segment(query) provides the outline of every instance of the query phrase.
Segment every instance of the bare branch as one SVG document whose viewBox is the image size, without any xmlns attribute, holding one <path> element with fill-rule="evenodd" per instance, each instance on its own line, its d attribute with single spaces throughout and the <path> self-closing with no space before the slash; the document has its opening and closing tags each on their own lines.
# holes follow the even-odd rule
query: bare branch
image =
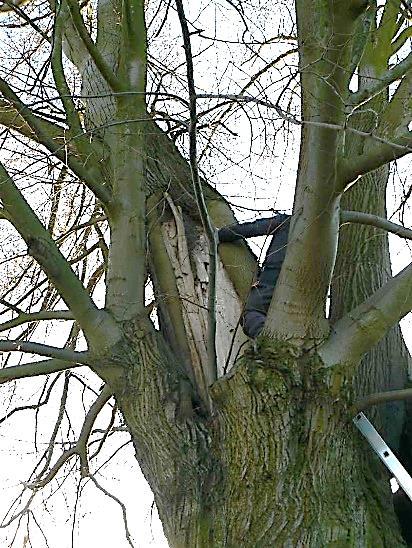
<svg viewBox="0 0 412 548">
<path fill-rule="evenodd" d="M 402 238 L 408 239 L 412 239 L 412 230 L 399 225 L 379 216 L 356 211 L 341 211 L 340 217 L 341 223 L 355 223 L 369 225 L 386 231 L 394 234 Z"/>
<path fill-rule="evenodd" d="M 75 445 L 60 455 L 55 463 L 50 469 L 45 477 L 41 478 L 42 472 L 34 481 L 26 486 L 34 490 L 40 489 L 52 481 L 61 468 L 69 459 L 75 455 L 79 457 L 81 469 L 80 468 L 81 477 L 90 477 L 89 472 L 89 468 L 87 452 L 87 446 L 93 426 L 100 412 L 112 396 L 112 390 L 106 385 L 101 392 L 98 397 L 90 408 L 86 416 L 78 439 Z"/>
<path fill-rule="evenodd" d="M 31 129 L 36 136 L 38 141 L 43 145 L 65 165 L 67 164 L 74 173 L 89 186 L 90 190 L 105 204 L 109 203 L 111 198 L 110 192 L 98 182 L 99 178 L 93 169 L 90 170 L 77 160 L 73 154 L 68 154 L 67 146 L 65 144 L 61 145 L 53 140 L 54 134 L 50 135 L 45 129 L 45 125 L 39 117 L 35 116 L 29 107 L 25 105 L 7 83 L 4 79 L 0 78 L 0 91 L 4 97 L 14 108 Z"/>
<path fill-rule="evenodd" d="M 372 294 L 370 298 L 347 314 L 334 325 L 330 335 L 323 345 L 319 349 L 319 354 L 328 368 L 337 364 L 357 365 L 362 356 L 367 352 L 384 336 L 386 332 L 409 312 L 412 308 L 412 263 Z"/>
<path fill-rule="evenodd" d="M 352 408 L 352 411 L 354 415 L 359 412 L 364 410 L 374 405 L 377 405 L 392 401 L 400 401 L 408 399 L 412 399 L 412 388 L 406 389 L 389 391 L 371 394 L 364 397 L 355 402 Z"/>
<path fill-rule="evenodd" d="M 345 125 L 326 122 L 320 122 L 312 120 L 302 120 L 297 118 L 270 101 L 264 100 L 247 95 L 225 94 L 197 94 L 197 98 L 213 98 L 217 99 L 221 98 L 241 103 L 254 103 L 276 111 L 279 117 L 287 122 L 295 125 L 310 126 L 339 131 L 344 131 L 353 135 L 367 139 L 371 144 L 366 148 L 365 153 L 353 158 L 341 160 L 339 167 L 341 174 L 342 183 L 338 190 L 344 189 L 346 185 L 353 181 L 357 177 L 375 169 L 389 162 L 412 152 L 412 135 L 409 131 L 401 133 L 392 139 L 378 133 L 378 131 L 364 131 L 357 128 Z"/>
<path fill-rule="evenodd" d="M 45 375 L 83 366 L 83 363 L 69 361 L 53 358 L 48 360 L 33 362 L 0 369 L 0 384 L 13 380 L 43 375 Z"/>
<path fill-rule="evenodd" d="M 18 317 L 8 321 L 0 324 L 0 332 L 11 329 L 15 327 L 19 326 L 25 323 L 35 322 L 43 320 L 73 320 L 74 318 L 73 313 L 67 310 L 55 311 L 49 311 L 43 310 L 38 312 L 32 313 L 20 313 Z"/>
<path fill-rule="evenodd" d="M 87 364 L 90 357 L 89 352 L 76 352 L 72 350 L 31 342 L 21 341 L 0 340 L 0 352 L 20 352 L 40 355 L 60 360 L 73 362 L 81 364 Z"/>
<path fill-rule="evenodd" d="M 2 0 L 3 6 L 0 8 L 0 12 L 5 11 L 12 11 L 22 19 L 36 31 L 45 41 L 50 42 L 50 38 L 43 31 L 35 22 L 32 18 L 27 15 L 20 7 L 19 4 L 22 4 L 22 2 L 14 2 L 11 0 Z M 7 10 L 6 6 L 9 8 Z M 5 7 L 6 9 L 1 9 Z"/>
<path fill-rule="evenodd" d="M 89 475 L 88 456 L 87 447 L 89 438 L 94 424 L 100 412 L 112 396 L 112 389 L 107 385 L 105 385 L 100 394 L 91 407 L 86 417 L 80 434 L 76 445 L 81 463 L 81 473 L 82 477 Z"/>
<path fill-rule="evenodd" d="M 376 80 L 373 84 L 358 92 L 353 93 L 350 97 L 348 106 L 355 107 L 360 105 L 372 99 L 391 84 L 400 79 L 412 68 L 412 52 L 408 56 L 394 67 L 386 71 L 381 75 Z"/>
<path fill-rule="evenodd" d="M 37 133 L 20 112 L 18 108 L 14 106 L 12 102 L 0 98 L 0 124 L 18 132 L 22 135 L 41 143 L 41 135 L 47 135 L 57 144 L 65 146 L 65 139 L 64 128 L 47 120 L 37 115 L 32 112 L 31 116 L 36 125 L 35 127 L 41 130 Z M 73 143 L 66 143 L 69 150 L 73 147 Z"/>
<path fill-rule="evenodd" d="M 41 488 L 48 484 L 54 478 L 61 468 L 72 456 L 77 455 L 80 460 L 82 477 L 90 477 L 89 472 L 87 444 L 94 424 L 101 410 L 111 397 L 112 393 L 111 389 L 106 385 L 103 389 L 98 397 L 92 405 L 86 416 L 78 439 L 75 445 L 62 454 L 48 472 L 44 478 L 39 477 L 27 486 L 31 489 L 36 490 Z"/>
<path fill-rule="evenodd" d="M 26 514 L 36 494 L 37 493 L 32 493 L 21 510 L 17 513 L 16 514 L 12 514 L 9 519 L 5 520 L 9 514 L 10 510 L 9 511 L 3 519 L 0 525 L 0 528 L 7 528 L 11 523 L 25 514 Z M 19 499 L 22 496 L 20 495 Z"/>
<path fill-rule="evenodd" d="M 51 383 L 46 392 L 43 399 L 43 392 L 40 398 L 36 403 L 17 407 L 14 408 L 10 411 L 6 413 L 7 414 L 0 419 L 0 424 L 4 422 L 10 418 L 14 414 L 22 411 L 31 410 L 35 410 L 37 414 L 40 407 L 47 405 L 50 399 L 50 397 L 54 387 L 58 380 L 58 376 L 56 376 Z M 47 380 L 44 389 L 45 390 L 47 384 Z"/>
<path fill-rule="evenodd" d="M 87 337 L 97 336 L 97 331 L 104 326 L 110 330 L 114 327 L 114 323 L 105 312 L 99 310 L 47 231 L 20 192 L 14 182 L 0 162 L 0 197 L 7 212 L 10 216 L 13 224 L 28 246 L 28 253 L 33 256 L 43 269 L 84 331 Z M 110 333 L 117 338 L 117 328 Z M 109 332 L 104 336 L 109 337 Z"/>
<path fill-rule="evenodd" d="M 63 389 L 62 394 L 60 401 L 57 418 L 54 425 L 52 433 L 49 440 L 48 446 L 43 456 L 38 465 L 45 459 L 45 461 L 42 468 L 38 474 L 38 477 L 40 477 L 45 473 L 49 466 L 52 458 L 57 435 L 61 426 L 65 413 L 69 389 L 70 377 L 67 371 L 65 374 Z M 30 482 L 25 485 L 30 488 Z"/>
<path fill-rule="evenodd" d="M 197 145 L 196 126 L 197 122 L 196 93 L 194 81 L 194 76 L 193 61 L 191 49 L 190 35 L 184 11 L 182 0 L 176 0 L 176 6 L 182 31 L 186 61 L 187 76 L 190 107 L 189 146 L 190 163 L 194 190 L 203 227 L 208 238 L 209 244 L 209 251 L 210 261 L 209 265 L 208 306 L 209 310 L 208 319 L 208 348 L 209 358 L 208 369 L 206 377 L 209 385 L 213 383 L 217 377 L 216 334 L 216 284 L 217 262 L 217 241 L 216 232 L 212 224 L 204 197 L 197 162 Z"/>
<path fill-rule="evenodd" d="M 95 441 L 99 441 L 99 444 L 97 448 L 90 457 L 90 461 L 91 460 L 98 455 L 102 448 L 105 442 L 109 436 L 112 431 L 113 433 L 113 427 L 116 417 L 117 409 L 117 405 L 115 404 L 112 409 L 112 413 L 111 416 L 110 421 L 107 427 L 104 431 L 103 435 L 101 439 Z M 94 430 L 90 433 L 92 434 L 96 432 L 96 429 L 92 429 Z"/>
<path fill-rule="evenodd" d="M 130 546 L 134 548 L 134 543 L 133 545 L 132 538 L 128 526 L 126 508 L 119 498 L 114 495 L 101 486 L 98 482 L 94 476 L 90 475 L 89 478 L 95 485 L 95 486 L 107 496 L 113 500 L 121 507 L 123 518 L 126 538 Z"/>
</svg>

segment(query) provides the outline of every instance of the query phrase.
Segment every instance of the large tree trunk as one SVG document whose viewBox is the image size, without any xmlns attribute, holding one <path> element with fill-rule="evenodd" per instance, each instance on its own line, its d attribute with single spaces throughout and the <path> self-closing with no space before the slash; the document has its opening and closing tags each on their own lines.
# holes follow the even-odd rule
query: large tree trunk
<svg viewBox="0 0 412 548">
<path fill-rule="evenodd" d="M 338 255 L 335 267 L 331 295 L 331 320 L 335 321 L 357 306 L 392 277 L 387 232 L 368 226 L 350 225 L 341 228 L 340 234 Z M 400 326 L 395 326 L 364 358 L 358 371 L 354 390 L 357 398 L 371 393 L 404 388 L 407 378 L 409 354 L 402 337 Z M 389 170 L 384 168 L 365 176 L 360 184 L 353 187 L 342 199 L 342 208 L 371 213 L 386 218 L 386 188 Z M 398 449 L 404 420 L 404 402 L 392 402 L 371 410 L 371 415 L 376 421 L 377 426 L 393 449 Z"/>
<path fill-rule="evenodd" d="M 387 233 L 373 227 L 349 225 L 341 228 L 338 251 L 331 291 L 331 320 L 335 320 L 362 302 L 391 277 L 391 268 Z M 405 388 L 407 381 L 410 356 L 398 324 L 363 358 L 357 373 L 353 389 L 356 399 L 372 393 Z M 405 413 L 405 402 L 389 402 L 367 410 L 367 414 L 388 444 L 400 457 L 404 465 L 411 472 L 411 436 L 408 427 L 410 413 Z M 365 176 L 360 184 L 355 186 L 343 196 L 342 208 L 371 213 L 386 218 L 386 191 L 389 169 L 384 168 Z M 405 538 L 411 538 L 411 526 L 412 508 L 405 496 L 397 496 L 395 505 Z"/>
<path fill-rule="evenodd" d="M 172 293 L 161 285 L 162 268 L 156 268 L 156 242 L 149 241 L 156 295 L 166 295 L 170 305 L 182 298 L 179 307 L 166 306 L 165 317 L 182 319 L 160 333 L 141 315 L 122 324 L 125 336 L 116 352 L 96 369 L 110 385 L 133 439 L 138 462 L 153 491 L 167 539 L 172 547 L 307 547 L 344 546 L 364 548 L 403 545 L 391 502 L 389 485 L 382 468 L 353 427 L 348 407 L 352 402 L 354 379 L 326 371 L 314 351 L 304 352 L 274 339 L 280 333 L 303 339 L 309 334 L 311 347 L 327 333 L 328 326 L 324 314 L 324 301 L 335 256 L 338 225 L 338 197 L 334 192 L 336 159 L 341 143 L 341 134 L 315 125 L 318 121 L 344 123 L 339 97 L 328 83 L 315 87 L 312 71 L 302 75 L 305 88 L 305 119 L 315 124 L 304 129 L 296 208 L 303 211 L 294 226 L 295 236 L 304 235 L 289 258 L 290 271 L 281 275 L 281 289 L 293 305 L 288 309 L 278 300 L 267 329 L 273 338 L 264 338 L 252 345 L 229 372 L 215 383 L 211 391 L 213 413 L 208 417 L 192 387 L 194 383 L 206 390 L 200 374 L 205 351 L 200 340 L 194 349 L 189 343 L 195 332 L 205 340 L 205 325 L 200 313 L 193 323 L 193 307 L 205 306 L 201 259 L 197 264 L 196 277 L 187 256 L 180 262 L 178 246 L 171 237 L 164 256 L 177 283 Z M 174 203 L 197 221 L 187 165 L 159 129 L 146 124 L 147 179 L 144 184 L 148 196 L 170 189 Z M 244 247 L 222 246 L 221 257 L 233 285 L 231 296 L 244 298 L 250 285 L 253 262 Z M 298 1 L 302 31 L 299 44 L 308 51 L 302 69 L 318 62 L 324 53 L 316 38 L 305 40 L 319 26 L 313 15 L 332 3 Z M 344 45 L 353 29 L 342 4 L 343 31 L 335 32 L 335 22 L 320 42 L 327 49 L 332 42 L 331 61 L 318 64 L 327 81 L 332 69 L 348 61 Z M 112 102 L 99 99 L 87 104 L 87 120 L 92 126 L 125 118 L 114 111 Z M 98 134 L 107 152 L 108 185 L 115 184 L 116 152 L 115 139 L 121 139 L 122 124 L 118 130 L 106 129 Z M 205 194 L 217 227 L 234 220 L 215 192 L 207 187 Z M 225 347 L 221 354 L 221 374 L 230 349 L 229 337 L 241 308 L 241 304 L 222 330 Z M 307 291 L 307 269 L 302 269 L 302 257 L 305 268 L 316 263 L 320 281 L 319 292 Z M 88 66 L 89 75 L 88 92 L 102 92 L 93 64 Z M 348 76 L 338 69 L 331 80 L 343 94 Z M 298 277 L 295 294 L 289 296 L 287 275 Z M 110 45 L 104 44 L 103 52 L 117 65 Z M 191 246 L 192 260 L 203 253 L 202 247 Z M 113 4 L 103 3 L 101 9 L 114 10 Z M 307 186 L 315 189 L 308 200 Z M 326 257 L 327 269 L 317 258 Z M 318 212 L 321 222 L 312 223 Z M 243 341 L 237 340 L 235 354 Z M 244 262 L 245 272 L 237 267 Z"/>
<path fill-rule="evenodd" d="M 116 398 L 134 440 L 137 458 L 154 493 L 166 536 L 171 547 L 253 547 L 261 546 L 322 548 L 326 546 L 375 547 L 403 546 L 392 506 L 388 481 L 383 481 L 383 470 L 354 429 L 348 412 L 344 379 L 326 373 L 316 354 L 303 356 L 293 347 L 267 339 L 260 340 L 257 347 L 250 348 L 228 375 L 217 382 L 211 391 L 216 413 L 208 422 L 192 408 L 191 402 L 186 399 L 184 375 L 179 373 L 179 364 L 151 326 L 141 321 L 128 328 L 130 338 L 120 352 L 124 374 L 111 381 L 116 391 Z"/>
<path fill-rule="evenodd" d="M 397 530 L 397 524 L 390 503 L 389 486 L 380 482 L 382 471 L 375 461 L 366 453 L 351 424 L 341 383 L 337 377 L 329 377 L 316 357 L 296 356 L 295 348 L 264 339 L 255 351 L 251 349 L 242 359 L 237 369 L 229 378 L 222 381 L 214 391 L 218 401 L 218 434 L 216 446 L 223 467 L 221 497 L 215 501 L 214 509 L 223 508 L 215 517 L 217 525 L 216 545 L 235 546 L 323 547 L 328 546 L 402 546 Z"/>
<path fill-rule="evenodd" d="M 333 323 L 365 300 L 392 277 L 388 237 L 387 232 L 365 225 L 348 225 L 340 228 L 338 253 L 331 288 L 330 318 Z M 399 326 L 395 326 L 363 359 L 358 371 L 354 388 L 356 398 L 370 393 L 403 388 L 407 378 L 409 354 L 402 337 Z M 343 195 L 341 202 L 342 209 L 365 212 L 386 218 L 386 194 L 390 166 L 386 166 L 365 175 Z M 366 91 L 387 70 L 392 49 L 390 28 L 396 20 L 396 12 L 390 15 L 390 5 L 386 11 L 383 29 L 379 27 L 380 39 L 368 39 L 358 67 L 358 91 Z M 392 402 L 374 409 L 370 412 L 377 425 L 393 449 L 398 449 L 404 420 L 404 402 Z M 350 125 L 362 131 L 372 131 L 377 117 L 388 109 L 389 99 L 386 89 L 370 101 L 367 110 L 354 113 L 350 118 Z M 365 138 L 350 133 L 346 138 L 344 155 L 348 158 L 364 151 Z M 369 33 L 377 33 L 376 21 L 372 18 L 369 22 Z M 358 39 L 362 40 L 362 32 Z"/>
</svg>

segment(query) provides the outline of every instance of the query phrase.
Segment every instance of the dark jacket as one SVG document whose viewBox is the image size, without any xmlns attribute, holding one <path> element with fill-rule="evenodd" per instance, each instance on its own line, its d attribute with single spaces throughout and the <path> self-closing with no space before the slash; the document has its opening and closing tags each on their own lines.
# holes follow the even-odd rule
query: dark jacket
<svg viewBox="0 0 412 548">
<path fill-rule="evenodd" d="M 290 215 L 279 214 L 271 218 L 261 219 L 253 222 L 237 224 L 222 228 L 218 232 L 219 242 L 231 242 L 242 238 L 246 238 L 258 236 L 272 236 L 263 264 L 258 276 L 257 283 L 252 286 L 250 293 L 245 306 L 245 312 L 256 310 L 266 315 L 271 301 L 274 290 L 286 252 L 287 241 L 288 237 Z"/>
</svg>

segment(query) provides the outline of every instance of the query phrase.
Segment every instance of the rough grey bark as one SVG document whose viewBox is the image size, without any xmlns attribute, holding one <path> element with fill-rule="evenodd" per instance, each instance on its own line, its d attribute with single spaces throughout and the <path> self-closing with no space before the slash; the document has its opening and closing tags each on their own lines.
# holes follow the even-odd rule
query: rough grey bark
<svg viewBox="0 0 412 548">
<path fill-rule="evenodd" d="M 348 225 L 341 227 L 338 254 L 331 289 L 331 304 L 330 311 L 332 323 L 362 302 L 391 277 L 391 270 L 388 239 L 387 233 L 372 227 Z M 394 389 L 404 388 L 407 379 L 409 356 L 398 325 L 365 356 L 357 373 L 354 390 L 355 398 L 372 393 Z M 366 175 L 360 184 L 355 186 L 346 193 L 342 201 L 342 208 L 350 208 L 386 217 L 386 189 L 389 169 L 384 168 L 376 172 Z M 391 402 L 370 411 L 372 417 L 378 420 L 378 425 L 391 447 L 398 449 L 404 420 L 404 402 Z"/>
<path fill-rule="evenodd" d="M 359 304 L 391 278 L 392 274 L 387 233 L 373 227 L 346 225 L 340 229 L 338 254 L 331 289 L 330 317 L 333 323 Z M 409 357 L 399 326 L 395 326 L 364 358 L 356 376 L 354 390 L 356 397 L 379 391 L 403 388 L 407 382 Z M 397 6 L 388 4 L 385 8 L 379 29 L 374 14 L 365 14 L 354 49 L 363 43 L 365 49 L 359 59 L 357 95 L 366 95 L 387 73 L 391 54 L 394 50 L 391 41 L 396 29 Z M 386 195 L 390 167 L 387 165 L 363 176 L 360 182 L 348 190 L 342 197 L 341 207 L 370 213 L 387 218 Z M 370 410 L 371 415 L 378 421 L 378 425 L 393 448 L 398 449 L 405 416 L 403 402 L 392 402 Z M 368 109 L 357 111 L 349 118 L 350 125 L 364 131 L 372 131 L 377 119 L 383 118 L 394 105 L 389 106 L 388 90 L 384 90 L 368 102 Z M 348 134 L 345 146 L 345 155 L 349 162 L 352 156 L 364 152 L 367 145 L 364 138 Z M 375 40 L 369 38 L 368 34 L 375 35 Z"/>
<path fill-rule="evenodd" d="M 322 363 L 319 346 L 331 337 L 324 307 L 337 249 L 346 116 L 352 50 L 351 40 L 357 30 L 357 18 L 367 6 L 363 1 L 297 0 L 303 125 L 295 204 L 288 254 L 269 313 L 264 336 L 248 346 L 228 374 L 209 387 L 203 368 L 207 353 L 205 316 L 195 311 L 205 306 L 206 254 L 187 163 L 157 125 L 144 120 L 142 69 L 137 84 L 124 45 L 137 29 L 126 17 L 140 12 L 141 47 L 144 41 L 143 2 L 135 2 L 130 12 L 123 11 L 128 2 L 98 2 L 99 24 L 97 39 L 101 60 L 79 60 L 86 93 L 114 95 L 86 99 L 86 121 L 94 153 L 99 154 L 102 201 L 111 229 L 107 286 L 107 312 L 93 310 L 83 330 L 91 342 L 88 357 L 92 367 L 112 389 L 135 446 L 137 459 L 153 491 L 167 538 L 172 547 L 246 546 L 312 547 L 341 546 L 365 548 L 403 545 L 391 503 L 389 484 L 382 469 L 351 424 L 351 406 L 356 395 L 394 383 L 398 373 L 396 351 L 403 360 L 398 332 L 393 332 L 355 374 L 358 363 Z M 368 296 L 389 277 L 387 239 L 375 239 L 376 230 L 358 228 L 342 237 L 333 287 L 332 318 L 336 319 Z M 229 350 L 229 339 L 253 278 L 255 262 L 244 244 L 221 245 L 222 280 L 230 294 L 231 315 L 226 314 L 222 340 L 220 373 Z M 351 208 L 368 203 L 368 212 L 384 215 L 384 191 L 386 172 L 364 187 L 360 185 L 352 191 Z M 226 202 L 204 182 L 206 202 L 216 227 L 235 220 Z M 159 332 L 152 325 L 143 304 L 143 289 L 147 274 L 151 273 L 162 314 Z M 119 86 L 107 83 L 97 65 L 103 60 L 119 77 Z M 358 246 L 363 261 L 353 270 L 353 246 Z M 127 99 L 117 92 L 126 81 Z M 383 355 L 394 365 L 386 370 Z M 81 316 L 68 298 L 77 320 Z M 132 54 L 146 55 L 137 47 Z M 48 257 L 41 257 L 46 269 Z"/>
<path fill-rule="evenodd" d="M 340 372 L 325 372 L 315 352 L 306 353 L 272 339 L 249 351 L 228 375 L 217 382 L 211 393 L 214 411 L 212 416 L 206 416 L 192 389 L 192 380 L 186 376 L 184 364 L 143 319 L 136 318 L 127 325 L 119 357 L 121 367 L 100 372 L 114 388 L 117 401 L 133 437 L 138 460 L 153 492 L 170 546 L 326 546 L 330 545 L 365 546 L 402 546 L 398 528 L 391 506 L 389 488 L 380 468 L 354 432 L 347 409 L 353 398 L 353 379 Z M 304 131 L 295 211 L 300 212 L 291 236 L 302 241 L 294 250 L 280 285 L 287 285 L 292 271 L 303 281 L 296 284 L 291 306 L 279 313 L 279 297 L 268 331 L 274 338 L 280 333 L 320 339 L 327 331 L 322 305 L 335 255 L 339 196 L 333 192 L 336 179 L 336 152 L 341 145 L 341 136 L 334 130 L 307 126 Z M 192 193 L 187 191 L 190 178 L 187 168 L 172 144 L 167 142 L 158 130 L 147 125 L 148 163 L 148 193 L 163 191 L 166 182 L 176 205 L 193 214 Z M 305 120 L 343 122 L 339 99 L 329 84 L 316 87 L 309 72 L 304 82 Z M 319 270 L 319 289 L 303 294 L 308 273 L 300 268 L 314 250 L 309 242 L 316 242 L 324 260 L 326 251 L 328 268 Z M 329 75 L 331 64 L 345 64 L 348 53 L 345 49 L 346 34 L 339 28 L 332 57 L 319 68 Z M 302 69 L 321 55 L 315 42 L 301 62 Z M 304 35 L 315 22 L 304 19 L 308 6 L 298 2 Z M 232 278 L 239 295 L 244 296 L 248 288 L 242 275 Z M 347 76 L 338 73 L 333 75 L 333 84 L 343 91 Z M 213 202 L 221 203 L 211 190 L 207 196 L 213 215 Z M 306 185 L 316 186 L 312 200 L 307 201 Z M 234 264 L 239 264 L 240 249 L 236 247 Z M 228 224 L 228 214 L 226 210 L 220 224 Z M 329 165 L 325 166 L 324 150 L 328 150 Z M 328 112 L 321 111 L 325 103 L 329 105 Z M 170 185 L 170 173 L 177 185 Z M 309 262 L 309 271 L 313 274 L 313 262 Z M 319 214 L 321 222 L 311 223 Z M 228 245 L 221 253 L 233 251 Z M 312 15 L 319 8 L 312 5 Z"/>
<path fill-rule="evenodd" d="M 135 443 L 137 458 L 154 493 L 166 535 L 171 547 L 246 546 L 312 547 L 335 546 L 371 547 L 402 546 L 391 502 L 388 482 L 382 480 L 382 469 L 353 430 L 347 408 L 345 394 L 334 373 L 325 374 L 322 364 L 315 356 L 304 356 L 294 347 L 264 339 L 246 353 L 228 376 L 221 379 L 213 386 L 212 397 L 216 411 L 214 417 L 207 420 L 191 408 L 191 402 L 184 397 L 184 379 L 179 374 L 178 364 L 148 322 L 141 321 L 128 328 L 127 345 L 119 347 L 119 374 L 110 382 Z"/>
</svg>

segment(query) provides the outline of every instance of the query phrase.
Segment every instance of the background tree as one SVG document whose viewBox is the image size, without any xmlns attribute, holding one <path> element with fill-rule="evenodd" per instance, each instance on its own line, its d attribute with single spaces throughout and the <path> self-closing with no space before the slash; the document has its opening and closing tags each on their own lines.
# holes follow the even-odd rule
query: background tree
<svg viewBox="0 0 412 548">
<path fill-rule="evenodd" d="M 383 2 L 315 0 L 284 3 L 227 2 L 226 9 L 242 24 L 242 40 L 223 40 L 228 52 L 218 58 L 231 60 L 213 83 L 197 74 L 195 61 L 221 40 L 200 26 L 201 16 L 187 15 L 181 1 L 153 3 L 129 0 L 91 3 L 66 0 L 22 7 L 7 1 L 11 16 L 3 20 L 4 46 L 8 52 L 0 76 L 3 139 L 0 192 L 2 223 L 12 227 L 4 244 L 5 266 L 2 296 L 5 364 L 0 376 L 11 401 L 5 420 L 29 407 L 39 410 L 60 389 L 57 417 L 34 472 L 4 523 L 11 523 L 31 514 L 31 500 L 69 465 L 102 490 L 93 462 L 112 433 L 126 428 L 132 438 L 137 460 L 152 490 L 170 546 L 402 546 L 403 542 L 393 508 L 387 478 L 351 424 L 354 411 L 386 396 L 365 397 L 372 393 L 406 386 L 408 356 L 397 323 L 412 309 L 412 266 L 391 277 L 387 231 L 411 239 L 411 231 L 386 219 L 385 195 L 390 163 L 411 152 L 409 4 L 399 0 Z M 212 185 L 216 162 L 227 156 L 227 139 L 233 139 L 241 112 L 251 121 L 251 159 L 257 150 L 256 130 L 265 141 L 264 154 L 278 149 L 281 131 L 296 125 L 302 135 L 287 255 L 261 337 L 251 345 L 238 329 L 239 316 L 256 272 L 256 260 L 244 243 L 220 245 L 217 257 L 215 228 L 235 221 L 230 204 Z M 82 426 L 71 423 L 68 408 L 73 381 L 90 390 L 75 368 L 88 367 L 101 381 Z M 409 454 L 406 416 L 402 403 L 382 408 L 377 419 L 394 446 Z M 14 407 L 14 390 L 46 376 L 38 403 Z M 67 321 L 66 344 L 49 345 L 45 321 Z M 112 406 L 108 428 L 95 428 L 95 421 L 106 404 Z M 270 177 L 264 185 L 274 204 L 277 189 Z M 145 304 L 146 284 L 153 287 L 154 301 Z M 24 363 L 22 353 L 47 358 Z M 68 432 L 67 442 L 58 443 L 63 432 Z"/>
</svg>

